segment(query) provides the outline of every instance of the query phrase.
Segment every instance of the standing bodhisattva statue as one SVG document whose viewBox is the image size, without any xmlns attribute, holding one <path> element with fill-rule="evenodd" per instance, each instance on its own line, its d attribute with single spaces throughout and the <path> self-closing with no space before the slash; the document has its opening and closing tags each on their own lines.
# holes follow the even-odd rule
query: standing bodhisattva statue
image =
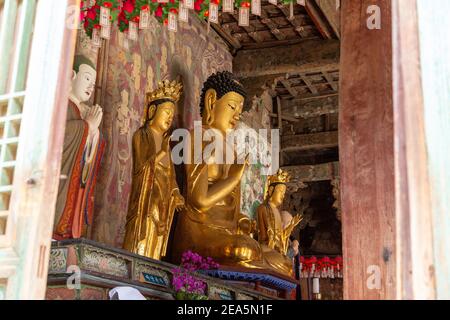
<svg viewBox="0 0 450 320">
<path fill-rule="evenodd" d="M 291 275 L 293 267 L 292 259 L 287 258 L 289 239 L 294 229 L 302 221 L 302 216 L 298 215 L 294 217 L 284 226 L 282 216 L 278 208 L 283 204 L 286 190 L 286 184 L 289 179 L 288 174 L 280 169 L 277 174 L 269 177 L 268 180 L 265 201 L 257 210 L 258 230 L 258 239 L 264 253 L 265 262 L 273 269 L 285 275 Z"/>
<path fill-rule="evenodd" d="M 124 249 L 143 256 L 159 260 L 166 255 L 168 240 L 175 211 L 184 206 L 184 199 L 180 194 L 176 181 L 175 172 L 171 157 L 171 151 L 169 146 L 170 138 L 168 133 L 172 125 L 177 103 L 181 95 L 182 85 L 177 82 L 164 81 L 159 83 L 158 89 L 147 95 L 147 101 L 144 113 L 145 124 L 133 135 L 132 146 L 133 164 L 132 187 L 127 218 Z"/>
</svg>

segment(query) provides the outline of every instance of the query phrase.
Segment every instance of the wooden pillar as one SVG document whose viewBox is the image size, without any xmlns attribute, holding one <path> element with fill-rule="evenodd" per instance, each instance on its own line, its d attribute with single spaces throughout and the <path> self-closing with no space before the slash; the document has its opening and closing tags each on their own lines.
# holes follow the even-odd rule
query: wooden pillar
<svg viewBox="0 0 450 320">
<path fill-rule="evenodd" d="M 340 166 L 341 177 L 344 271 L 344 299 L 395 299 L 396 293 L 395 201 L 393 115 L 392 86 L 392 42 L 391 19 L 391 0 L 342 1 L 341 74 L 340 116 L 339 124 Z M 367 24 L 374 21 L 368 19 L 381 19 L 381 29 L 370 29 Z M 379 11 L 368 11 L 369 7 Z"/>
</svg>

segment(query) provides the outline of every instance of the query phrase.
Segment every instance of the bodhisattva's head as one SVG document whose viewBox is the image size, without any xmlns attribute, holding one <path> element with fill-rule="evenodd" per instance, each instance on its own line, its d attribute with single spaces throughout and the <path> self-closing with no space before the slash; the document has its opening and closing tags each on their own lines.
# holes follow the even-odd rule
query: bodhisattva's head
<svg viewBox="0 0 450 320">
<path fill-rule="evenodd" d="M 176 81 L 171 82 L 169 81 L 163 81 L 158 84 L 158 88 L 154 91 L 147 94 L 147 106 L 145 112 L 145 122 L 149 123 L 151 128 L 156 131 L 162 133 L 168 132 L 172 125 L 176 108 L 176 104 L 180 97 L 181 96 L 182 84 Z"/>
<path fill-rule="evenodd" d="M 225 134 L 231 130 L 234 130 L 238 124 L 243 110 L 246 94 L 244 87 L 239 82 L 230 72 L 225 71 L 223 72 L 219 72 L 210 76 L 204 85 L 201 98 L 200 106 L 203 124 L 215 129 L 216 129 Z"/>
<path fill-rule="evenodd" d="M 150 126 L 156 131 L 163 133 L 167 132 L 172 126 L 173 121 L 175 112 L 175 103 L 172 101 L 164 101 L 159 104 L 155 103 L 149 106 L 148 115 L 148 119 L 150 122 Z"/>
<path fill-rule="evenodd" d="M 269 188 L 269 203 L 270 203 L 276 207 L 280 207 L 283 203 L 285 196 L 287 188 L 285 184 L 279 184 L 271 185 Z"/>
<path fill-rule="evenodd" d="M 93 93 L 94 92 L 97 74 L 94 64 L 90 60 L 84 56 L 76 56 L 73 69 L 72 82 L 71 92 L 80 102 L 84 102 L 89 101 Z"/>
</svg>

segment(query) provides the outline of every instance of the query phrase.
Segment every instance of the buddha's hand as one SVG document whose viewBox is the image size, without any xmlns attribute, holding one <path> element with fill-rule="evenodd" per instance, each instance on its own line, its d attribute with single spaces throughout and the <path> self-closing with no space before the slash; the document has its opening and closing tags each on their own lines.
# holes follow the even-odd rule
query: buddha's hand
<svg viewBox="0 0 450 320">
<path fill-rule="evenodd" d="M 294 216 L 292 221 L 291 223 L 294 229 L 303 219 L 303 215 L 299 214 Z"/>
<path fill-rule="evenodd" d="M 183 196 L 178 192 L 180 191 L 176 191 L 174 195 L 175 199 L 175 208 L 177 212 L 178 212 L 185 208 L 185 200 Z"/>
<path fill-rule="evenodd" d="M 161 146 L 161 152 L 162 150 L 165 154 L 169 154 L 170 152 L 170 145 L 171 135 L 170 135 L 166 133 L 164 136 Z"/>
<path fill-rule="evenodd" d="M 89 110 L 86 115 L 85 121 L 87 122 L 89 126 L 89 130 L 92 132 L 96 131 L 98 129 L 103 117 L 103 111 L 101 107 L 97 104 L 97 105 L 92 106 Z"/>
<path fill-rule="evenodd" d="M 230 167 L 229 172 L 229 176 L 234 180 L 240 181 L 241 180 L 246 168 L 247 168 L 249 162 L 249 158 L 248 154 L 246 158 L 244 164 L 232 164 Z"/>
<path fill-rule="evenodd" d="M 238 223 L 238 228 L 241 234 L 244 234 L 249 235 L 256 232 L 256 220 L 252 220 L 246 216 L 242 215 Z"/>
</svg>

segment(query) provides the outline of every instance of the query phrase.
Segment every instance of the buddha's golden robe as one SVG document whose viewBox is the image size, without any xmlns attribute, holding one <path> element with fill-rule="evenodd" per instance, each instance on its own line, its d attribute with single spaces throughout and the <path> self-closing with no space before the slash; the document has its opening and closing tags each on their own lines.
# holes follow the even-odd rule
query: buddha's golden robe
<svg viewBox="0 0 450 320">
<path fill-rule="evenodd" d="M 249 236 L 240 232 L 238 225 L 242 216 L 240 210 L 240 184 L 220 201 L 205 211 L 198 208 L 193 200 L 193 192 L 198 184 L 207 183 L 209 186 L 227 177 L 227 165 L 207 164 L 198 164 L 186 165 L 187 181 L 187 188 L 186 207 L 178 218 L 172 252 L 174 262 L 179 262 L 183 253 L 190 250 L 206 257 L 211 257 L 221 265 L 255 268 L 263 267 L 262 253 L 258 242 Z M 193 146 L 190 151 L 193 152 Z"/>
<path fill-rule="evenodd" d="M 281 216 L 277 208 L 273 207 L 268 203 L 265 203 L 257 208 L 258 234 L 258 239 L 264 254 L 265 261 L 269 266 L 277 271 L 286 275 L 291 276 L 293 271 L 293 261 L 286 256 L 288 243 L 290 234 L 287 234 L 283 228 Z"/>
<path fill-rule="evenodd" d="M 169 166 L 167 167 L 162 163 L 155 163 L 156 155 L 156 150 L 154 138 L 148 123 L 134 133 L 132 146 L 133 152 L 133 168 L 132 187 L 129 204 L 126 227 L 126 234 L 124 244 L 124 249 L 140 255 L 159 260 L 166 255 L 168 239 L 174 215 L 176 195 L 179 191 L 176 183 L 174 167 L 169 155 Z"/>
</svg>

